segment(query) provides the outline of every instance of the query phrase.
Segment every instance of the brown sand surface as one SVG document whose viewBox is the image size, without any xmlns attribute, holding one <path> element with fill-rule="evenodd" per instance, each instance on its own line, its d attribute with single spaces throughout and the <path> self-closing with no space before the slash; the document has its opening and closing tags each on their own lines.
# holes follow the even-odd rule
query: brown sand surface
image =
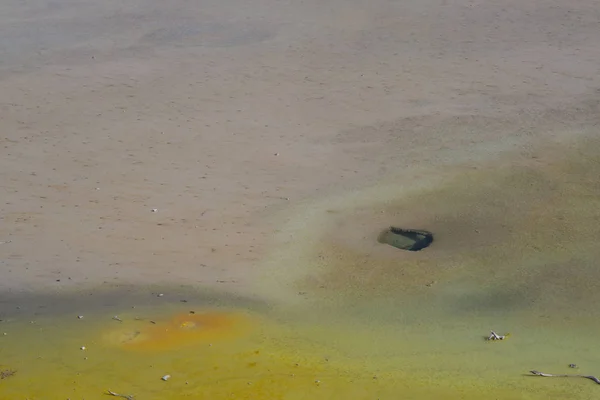
<svg viewBox="0 0 600 400">
<path fill-rule="evenodd" d="M 0 7 L 0 183 L 2 190 L 0 201 L 0 291 L 60 292 L 99 285 L 177 283 L 210 286 L 239 293 L 250 289 L 279 227 L 278 215 L 303 202 L 372 185 L 383 179 L 393 179 L 400 186 L 433 183 L 441 171 L 463 171 L 490 159 L 529 159 L 535 146 L 593 133 L 599 118 L 600 72 L 599 10 L 595 1 L 534 0 L 501 2 L 456 0 L 364 1 L 201 1 L 57 1 L 34 2 L 3 1 Z"/>
</svg>

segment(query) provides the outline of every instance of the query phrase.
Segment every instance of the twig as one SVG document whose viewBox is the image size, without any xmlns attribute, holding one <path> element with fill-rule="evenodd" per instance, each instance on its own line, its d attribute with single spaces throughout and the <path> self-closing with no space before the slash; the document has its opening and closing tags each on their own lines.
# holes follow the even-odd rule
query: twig
<svg viewBox="0 0 600 400">
<path fill-rule="evenodd" d="M 504 340 L 509 335 L 498 335 L 496 332 L 492 331 L 488 337 L 487 340 L 493 341 L 500 340 Z"/>
<path fill-rule="evenodd" d="M 112 396 L 126 398 L 124 399 L 130 400 L 134 400 L 134 396 L 132 395 L 127 395 L 119 394 L 110 390 L 107 390 L 107 393 Z"/>
<path fill-rule="evenodd" d="M 569 374 L 552 374 L 544 373 L 536 370 L 532 370 L 529 372 L 535 375 L 545 377 L 577 377 L 589 379 L 593 381 L 598 384 L 600 384 L 600 379 L 594 376 L 579 375 Z"/>
</svg>

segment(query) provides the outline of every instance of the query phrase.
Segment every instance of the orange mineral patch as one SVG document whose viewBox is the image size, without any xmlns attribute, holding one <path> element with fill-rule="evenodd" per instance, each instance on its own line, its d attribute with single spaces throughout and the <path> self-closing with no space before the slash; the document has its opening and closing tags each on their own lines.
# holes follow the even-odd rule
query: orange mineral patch
<svg viewBox="0 0 600 400">
<path fill-rule="evenodd" d="M 231 312 L 206 312 L 194 314 L 179 314 L 167 320 L 159 321 L 138 321 L 134 324 L 125 325 L 116 330 L 112 331 L 108 334 L 109 341 L 117 344 L 124 349 L 150 351 L 161 351 L 174 349 L 203 342 L 208 343 L 235 338 L 242 335 L 250 330 L 250 321 L 247 316 Z"/>
</svg>

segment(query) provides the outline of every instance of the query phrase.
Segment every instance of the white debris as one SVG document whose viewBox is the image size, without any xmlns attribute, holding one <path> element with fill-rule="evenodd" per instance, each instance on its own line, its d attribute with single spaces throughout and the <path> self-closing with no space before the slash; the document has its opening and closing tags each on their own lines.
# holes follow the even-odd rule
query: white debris
<svg viewBox="0 0 600 400">
<path fill-rule="evenodd" d="M 492 330 L 487 340 L 494 340 L 492 341 L 500 340 L 504 340 L 506 337 L 506 335 L 499 335 L 493 331 Z"/>
<path fill-rule="evenodd" d="M 166 381 L 171 378 L 171 376 L 167 374 L 168 375 L 164 375 L 161 379 L 164 381 Z"/>
</svg>

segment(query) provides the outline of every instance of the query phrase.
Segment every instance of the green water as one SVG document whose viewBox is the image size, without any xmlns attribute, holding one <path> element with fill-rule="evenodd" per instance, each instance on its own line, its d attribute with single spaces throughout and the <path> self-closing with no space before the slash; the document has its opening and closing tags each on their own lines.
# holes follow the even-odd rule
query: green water
<svg viewBox="0 0 600 400">
<path fill-rule="evenodd" d="M 0 399 L 84 399 L 105 398 L 107 389 L 141 399 L 547 399 L 593 399 L 600 393 L 600 385 L 581 378 L 548 378 L 527 376 L 532 369 L 555 374 L 568 373 L 600 375 L 596 335 L 600 331 L 599 288 L 600 225 L 600 144 L 595 140 L 542 153 L 536 160 L 499 161 L 484 168 L 447 171 L 427 186 L 401 187 L 393 182 L 364 191 L 304 204 L 289 213 L 254 289 L 261 301 L 206 301 L 199 299 L 145 307 L 115 307 L 92 312 L 79 319 L 74 312 L 34 317 L 15 314 L 0 324 L 0 369 L 16 370 L 15 375 L 0 381 Z M 433 245 L 420 252 L 402 251 L 376 241 L 381 230 L 391 225 L 429 230 L 436 235 Z M 501 343 L 484 340 L 490 330 L 511 335 Z M 569 369 L 570 362 L 578 365 L 578 370 Z"/>
</svg>

